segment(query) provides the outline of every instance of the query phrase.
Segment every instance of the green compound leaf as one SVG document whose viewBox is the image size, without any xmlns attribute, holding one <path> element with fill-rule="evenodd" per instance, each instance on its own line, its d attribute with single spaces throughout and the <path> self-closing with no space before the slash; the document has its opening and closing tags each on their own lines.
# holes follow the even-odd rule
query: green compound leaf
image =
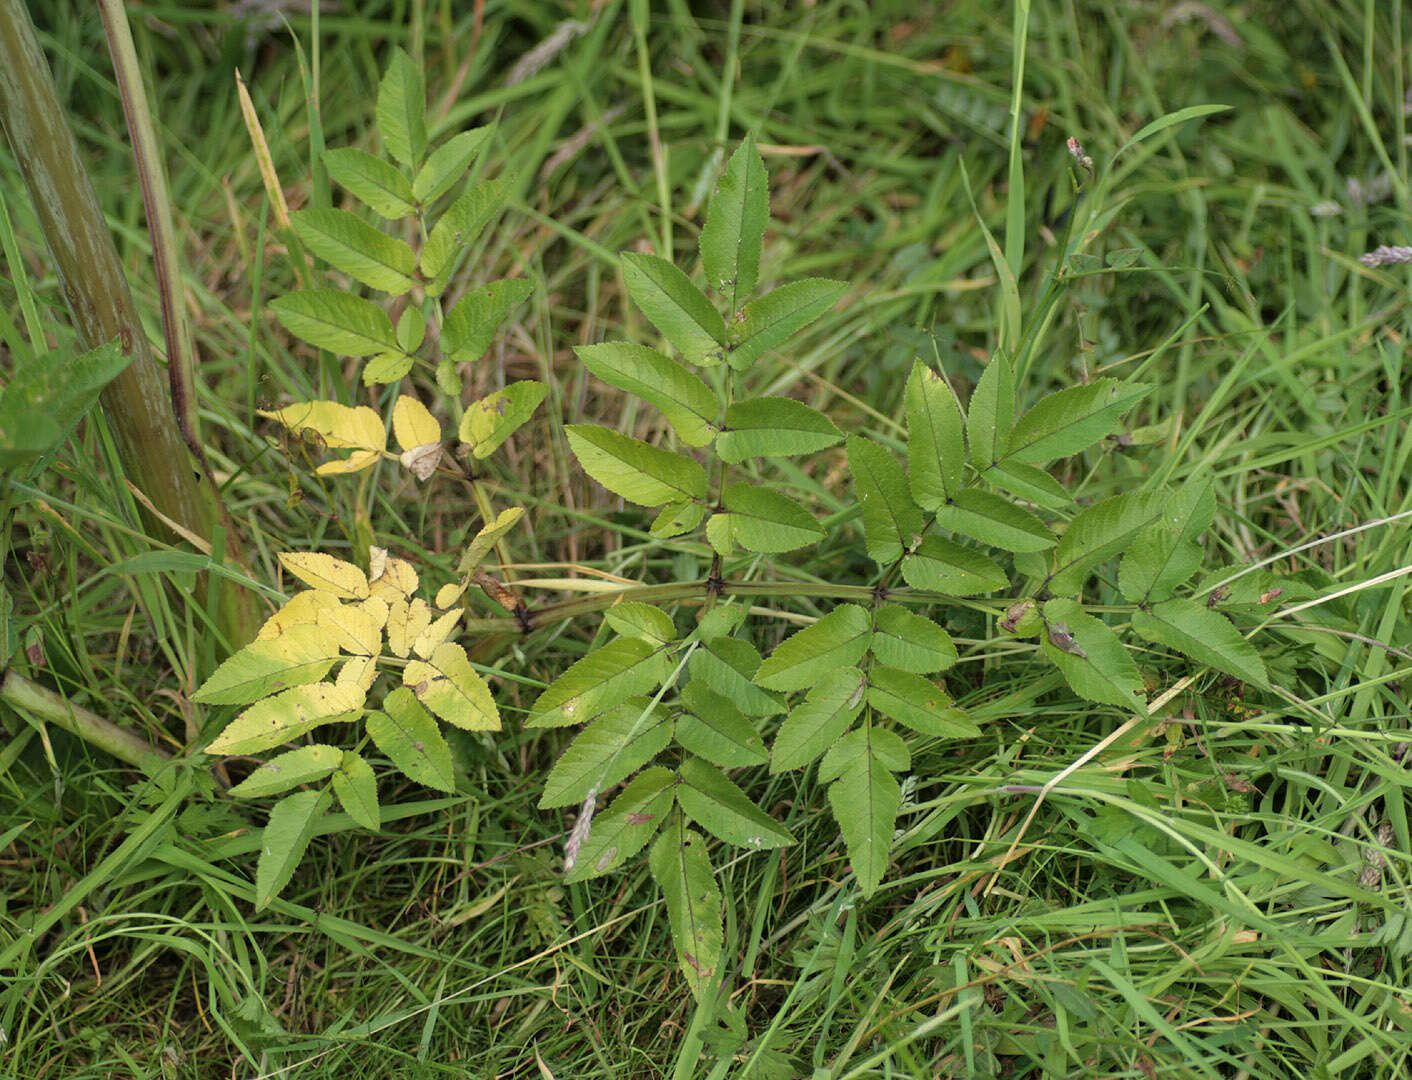
<svg viewBox="0 0 1412 1080">
<path fill-rule="evenodd" d="M 731 701 L 699 681 L 693 680 L 682 691 L 682 701 L 685 711 L 678 718 L 676 726 L 676 741 L 686 750 L 722 768 L 765 764 L 768 760 L 763 739 L 753 725 Z"/>
<path fill-rule="evenodd" d="M 1056 545 L 1056 537 L 1034 514 L 992 493 L 971 489 L 960 493 L 936 512 L 936 523 L 941 527 L 986 544 L 1016 553 L 1030 553 L 1044 550 Z"/>
<path fill-rule="evenodd" d="M 347 357 L 361 357 L 378 353 L 399 351 L 395 329 L 389 317 L 380 307 L 368 300 L 336 289 L 313 289 L 297 291 L 271 300 L 268 307 L 292 334 L 310 344 Z"/>
<path fill-rule="evenodd" d="M 842 667 L 829 672 L 812 687 L 805 699 L 791 711 L 776 734 L 771 753 L 770 772 L 776 773 L 806 766 L 826 750 L 846 732 L 861 710 L 864 702 L 867 683 L 863 674 L 857 667 Z"/>
<path fill-rule="evenodd" d="M 812 453 L 837 444 L 844 435 L 823 413 L 801 402 L 782 397 L 764 397 L 735 403 L 726 412 L 724 429 L 717 438 L 716 449 L 722 460 L 734 464 L 754 457 L 769 456 L 788 456 Z"/>
<path fill-rule="evenodd" d="M 728 514 L 713 517 L 713 523 L 724 518 L 729 529 L 733 539 L 748 551 L 770 553 L 791 551 L 817 542 L 824 538 L 824 529 L 802 507 L 771 489 L 742 483 L 727 485 L 723 500 Z"/>
<path fill-rule="evenodd" d="M 251 703 L 285 688 L 316 682 L 325 676 L 339 657 L 338 639 L 324 627 L 304 624 L 293 626 L 276 638 L 255 641 L 243 648 L 219 666 L 193 696 L 194 702 L 211 705 L 235 705 Z"/>
<path fill-rule="evenodd" d="M 339 209 L 305 209 L 291 215 L 290 221 L 301 241 L 317 256 L 338 270 L 373 288 L 398 296 L 412 289 L 416 258 L 411 248 L 401 240 L 388 236 L 348 211 Z"/>
<path fill-rule="evenodd" d="M 708 645 L 693 652 L 688 663 L 688 670 L 693 680 L 699 680 L 728 699 L 747 716 L 764 717 L 786 712 L 786 708 L 776 697 L 754 684 L 752 680 L 761 666 L 761 656 L 749 641 L 722 636 L 710 641 Z"/>
<path fill-rule="evenodd" d="M 703 838 L 678 820 L 670 823 L 654 845 L 649 860 L 651 872 L 663 892 L 673 939 L 681 968 L 694 995 L 704 1003 L 710 996 L 718 974 L 724 937 L 721 893 L 715 881 Z"/>
<path fill-rule="evenodd" d="M 872 634 L 868 612 L 857 604 L 845 604 L 839 606 L 816 622 L 781 642 L 755 673 L 755 683 L 767 689 L 785 691 L 800 690 L 812 686 L 833 670 L 855 664 L 867 651 Z"/>
<path fill-rule="evenodd" d="M 1140 610 L 1133 613 L 1132 625 L 1135 632 L 1150 641 L 1167 646 L 1201 664 L 1261 687 L 1269 688 L 1268 676 L 1264 663 L 1255 649 L 1225 616 L 1189 599 L 1176 598 L 1155 605 L 1148 611 Z"/>
<path fill-rule="evenodd" d="M 414 357 L 402 353 L 390 352 L 380 354 L 370 359 L 364 367 L 362 375 L 363 384 L 368 386 L 394 383 L 405 377 L 414 364 Z"/>
<path fill-rule="evenodd" d="M 426 148 L 425 97 L 420 71 L 404 50 L 395 47 L 390 63 L 380 82 L 376 110 L 378 128 L 388 153 L 401 164 L 415 169 L 420 164 Z"/>
<path fill-rule="evenodd" d="M 472 404 L 463 415 L 458 430 L 458 438 L 469 446 L 476 460 L 484 459 L 497 449 L 531 417 L 548 393 L 548 386 L 536 381 L 526 380 L 512 383 Z"/>
<path fill-rule="evenodd" d="M 980 731 L 963 710 L 954 706 L 949 696 L 940 688 L 923 676 L 889 667 L 874 666 L 869 674 L 868 704 L 875 710 L 923 735 L 939 738 L 965 738 L 979 735 Z"/>
<path fill-rule="evenodd" d="M 1145 604 L 1166 599 L 1201 567 L 1201 550 L 1196 540 L 1214 521 L 1216 509 L 1213 481 L 1190 481 L 1171 497 L 1159 518 L 1140 532 L 1124 555 L 1119 568 L 1119 589 L 1131 603 Z"/>
<path fill-rule="evenodd" d="M 744 792 L 715 767 L 698 757 L 686 758 L 678 771 L 682 782 L 676 789 L 677 801 L 683 812 L 700 826 L 727 843 L 740 847 L 759 850 L 778 848 L 796 842 L 792 833 L 751 802 Z"/>
<path fill-rule="evenodd" d="M 1081 605 L 1073 599 L 1058 598 L 1047 601 L 1042 608 L 1046 626 L 1041 636 L 1041 649 L 1045 656 L 1057 666 L 1074 692 L 1091 701 L 1144 711 L 1144 688 L 1141 676 L 1128 650 L 1114 632 L 1100 620 L 1084 611 Z"/>
<path fill-rule="evenodd" d="M 886 449 L 862 437 L 850 436 L 847 441 L 847 455 L 861 507 L 867 552 L 872 559 L 885 569 L 897 561 L 922 532 L 924 525 L 922 514 L 913 501 L 906 477 L 895 459 Z"/>
<path fill-rule="evenodd" d="M 531 708 L 528 725 L 532 727 L 555 727 L 586 722 L 609 708 L 656 687 L 665 675 L 665 656 L 654 646 L 636 637 L 624 637 L 611 640 L 572 665 L 542 692 Z"/>
<path fill-rule="evenodd" d="M 768 178 L 754 142 L 747 138 L 732 156 L 714 191 L 700 238 L 700 251 L 710 285 L 724 296 L 732 313 L 739 309 L 741 302 L 753 292 L 757 280 L 763 234 L 768 222 Z"/>
<path fill-rule="evenodd" d="M 1164 504 L 1169 497 L 1165 492 L 1151 493 L 1129 492 L 1105 500 L 1080 511 L 1068 525 L 1059 541 L 1054 557 L 1055 568 L 1047 583 L 1051 592 L 1062 595 L 1078 594 L 1088 575 L 1095 567 L 1127 548 L 1138 532 L 1159 518 Z"/>
<path fill-rule="evenodd" d="M 967 421 L 967 436 L 973 463 L 977 469 L 984 470 L 1003 457 L 1008 449 L 1013 424 L 1015 393 L 1012 369 L 1009 360 L 1003 355 L 998 355 L 991 360 L 976 387 L 971 399 Z"/>
<path fill-rule="evenodd" d="M 874 631 L 870 644 L 871 653 L 883 664 L 918 674 L 930 674 L 953 666 L 959 660 L 956 647 L 945 630 L 931 620 L 896 604 L 888 604 L 877 609 L 874 618 Z"/>
<path fill-rule="evenodd" d="M 262 910 L 270 904 L 289 881 L 303 856 L 317 828 L 318 822 L 333 801 L 329 791 L 304 791 L 286 797 L 273 806 L 261 837 L 260 853 L 257 864 L 255 898 L 256 910 Z"/>
<path fill-rule="evenodd" d="M 984 478 L 995 486 L 1011 494 L 1035 504 L 1057 510 L 1063 510 L 1072 506 L 1074 500 L 1059 482 L 1040 468 L 1008 459 L 994 465 L 984 473 Z"/>
<path fill-rule="evenodd" d="M 693 460 L 599 426 L 577 425 L 565 428 L 573 452 L 588 475 L 609 490 L 631 502 L 646 506 L 657 506 L 665 503 L 705 498 L 708 480 L 702 466 Z"/>
<path fill-rule="evenodd" d="M 391 220 L 403 218 L 417 212 L 411 183 L 401 171 L 391 164 L 360 148 L 350 147 L 325 150 L 322 159 L 330 177 L 381 217 Z"/>
<path fill-rule="evenodd" d="M 456 134 L 432 153 L 417 174 L 412 186 L 413 196 L 418 204 L 428 205 L 451 189 L 465 174 L 483 149 L 492 131 L 492 127 L 485 126 Z"/>
<path fill-rule="evenodd" d="M 442 326 L 440 346 L 444 361 L 452 364 L 471 363 L 483 358 L 504 321 L 512 309 L 530 296 L 533 290 L 531 283 L 522 278 L 509 278 L 490 282 L 464 295 L 448 313 Z"/>
<path fill-rule="evenodd" d="M 242 782 L 231 788 L 228 794 L 240 798 L 256 798 L 282 793 L 300 785 L 323 779 L 339 768 L 342 760 L 342 751 L 330 745 L 308 745 L 279 755 L 262 764 Z"/>
<path fill-rule="evenodd" d="M 716 436 L 717 397 L 701 379 L 678 362 L 655 350 L 638 345 L 621 342 L 575 347 L 575 353 L 595 376 L 605 382 L 640 398 L 658 409 L 685 443 L 692 446 L 706 446 Z"/>
<path fill-rule="evenodd" d="M 379 750 L 409 779 L 443 792 L 453 793 L 455 777 L 451 752 L 435 721 L 407 687 L 398 687 L 385 697 L 382 711 L 370 711 L 365 720 L 365 730 Z"/>
<path fill-rule="evenodd" d="M 964 486 L 965 443 L 964 434 L 965 419 L 953 390 L 945 379 L 925 366 L 919 360 L 914 363 L 906 385 L 905 406 L 908 425 L 908 478 L 914 502 L 925 511 L 935 511 L 945 500 L 958 494 Z"/>
<path fill-rule="evenodd" d="M 915 588 L 961 596 L 990 592 L 1007 586 L 1010 580 L 998 563 L 983 554 L 940 537 L 930 535 L 923 538 L 915 551 L 902 561 L 902 575 L 905 581 Z"/>
<path fill-rule="evenodd" d="M 212 755 L 246 755 L 266 750 L 290 741 L 323 724 L 356 720 L 361 714 L 365 696 L 361 689 L 350 686 L 320 682 L 295 686 L 258 701 L 235 717 L 215 740 L 207 746 L 205 752 Z"/>
<path fill-rule="evenodd" d="M 818 279 L 805 279 L 784 285 L 745 305 L 734 331 L 735 343 L 726 355 L 730 366 L 737 371 L 745 371 L 765 352 L 778 346 L 799 330 L 830 310 L 848 286 L 847 282 Z"/>
<path fill-rule="evenodd" d="M 906 768 L 906 747 L 894 734 L 874 729 L 852 731 L 838 741 L 826 757 L 820 771 L 821 779 L 837 778 L 829 789 L 830 804 L 844 840 L 852 869 L 865 896 L 872 895 L 886 872 L 896 818 L 901 804 L 901 788 L 892 775 L 892 766 Z"/>
<path fill-rule="evenodd" d="M 1044 465 L 1058 458 L 1077 454 L 1117 429 L 1125 413 L 1152 389 L 1151 385 L 1101 378 L 1087 385 L 1070 388 L 1045 396 L 1015 424 L 1006 456 L 1022 463 Z"/>
<path fill-rule="evenodd" d="M 427 287 L 428 295 L 435 297 L 444 291 L 456 262 L 456 257 L 472 245 L 490 219 L 504 203 L 508 189 L 507 178 L 498 178 L 470 187 L 450 205 L 432 230 L 421 252 L 420 264 L 423 275 L 431 280 Z"/>
<path fill-rule="evenodd" d="M 648 707 L 644 698 L 611 708 L 585 727 L 570 746 L 563 752 L 546 779 L 539 807 L 549 808 L 581 803 L 593 791 L 606 791 L 653 759 L 671 741 L 672 725 L 661 710 Z"/>
<path fill-rule="evenodd" d="M 343 753 L 339 770 L 333 774 L 331 783 L 333 790 L 345 812 L 357 823 L 373 831 L 380 829 L 381 819 L 374 770 L 368 762 L 352 750 Z"/>
<path fill-rule="evenodd" d="M 566 873 L 566 880 L 572 882 L 598 876 L 616 868 L 638 853 L 663 826 L 674 803 L 677 778 L 669 769 L 657 766 L 645 770 L 624 787 L 608 809 L 593 820 L 590 833 L 580 849 L 574 867 Z"/>
<path fill-rule="evenodd" d="M 718 364 L 724 359 L 727 334 L 723 319 L 709 301 L 682 271 L 669 262 L 652 255 L 624 253 L 621 258 L 625 283 L 633 301 L 686 361 L 698 366 Z"/>
</svg>

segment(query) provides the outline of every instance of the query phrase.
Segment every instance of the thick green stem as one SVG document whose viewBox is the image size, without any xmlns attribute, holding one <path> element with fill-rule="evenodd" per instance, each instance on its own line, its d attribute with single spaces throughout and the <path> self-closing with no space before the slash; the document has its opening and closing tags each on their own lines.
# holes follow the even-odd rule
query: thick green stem
<svg viewBox="0 0 1412 1080">
<path fill-rule="evenodd" d="M 71 704 L 60 695 L 25 678 L 9 669 L 0 680 L 0 699 L 18 712 L 27 713 L 41 721 L 52 724 L 76 736 L 149 775 L 154 775 L 167 763 L 168 755 L 138 736 L 81 707 Z"/>
</svg>

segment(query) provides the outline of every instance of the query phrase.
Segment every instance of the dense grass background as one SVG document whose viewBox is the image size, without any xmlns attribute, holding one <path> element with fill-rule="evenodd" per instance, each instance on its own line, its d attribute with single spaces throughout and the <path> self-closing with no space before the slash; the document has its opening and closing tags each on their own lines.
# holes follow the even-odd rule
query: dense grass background
<svg viewBox="0 0 1412 1080">
<path fill-rule="evenodd" d="M 701 576 L 705 566 L 641 542 L 646 521 L 577 475 L 558 428 L 583 419 L 647 431 L 652 421 L 580 370 L 571 345 L 647 331 L 625 300 L 613 253 L 648 246 L 688 263 L 721 151 L 749 130 L 765 145 L 775 216 L 761 279 L 823 274 L 857 285 L 785 363 L 761 366 L 759 391 L 802 395 L 844 425 L 896 439 L 903 379 L 916 354 L 973 383 L 996 341 L 1000 294 L 976 214 L 1023 259 L 1020 296 L 1033 319 L 1074 192 L 1065 138 L 1076 135 L 1100 166 L 1144 123 L 1185 106 L 1222 102 L 1231 111 L 1177 128 L 1117 160 L 1089 252 L 1140 248 L 1144 268 L 1087 278 L 1063 294 L 1021 392 L 1026 401 L 1097 371 L 1133 372 L 1166 342 L 1129 446 L 1094 455 L 1069 479 L 1093 497 L 1165 475 L 1215 472 L 1222 514 L 1207 542 L 1212 567 L 1263 560 L 1332 599 L 1295 614 L 1270 661 L 1290 674 L 1291 697 L 1249 702 L 1223 680 L 1203 678 L 1173 700 L 1170 715 L 1068 777 L 1011 851 L 1033 797 L 1000 787 L 1042 783 L 1113 730 L 1113 710 L 1076 707 L 1037 662 L 980 620 L 951 624 L 969 650 L 952 687 L 989 720 L 986 738 L 917 756 L 892 878 L 866 905 L 852 892 L 821 787 L 793 775 L 754 792 L 802 837 L 797 848 L 727 864 L 729 1000 L 698 1009 L 681 983 L 655 888 L 641 865 L 620 878 L 565 888 L 554 874 L 567 818 L 535 810 L 536 789 L 564 739 L 513 722 L 534 691 L 588 645 L 593 626 L 571 624 L 527 640 L 497 661 L 507 732 L 461 746 L 465 796 L 431 802 L 409 787 L 379 833 L 320 838 L 282 901 L 256 916 L 250 903 L 255 843 L 232 807 L 147 783 L 61 733 L 4 713 L 0 798 L 0 1072 L 26 1077 L 1068 1077 L 1403 1077 L 1411 1067 L 1406 578 L 1409 458 L 1406 269 L 1360 267 L 1359 253 L 1408 238 L 1407 51 L 1400 3 L 1324 0 L 1214 4 L 1035 0 L 1023 53 L 1022 194 L 1009 176 L 1015 25 L 1009 5 L 970 3 L 655 4 L 637 33 L 626 4 L 486 3 L 480 22 L 461 3 L 330 4 L 317 25 L 291 10 L 289 32 L 256 16 L 281 4 L 129 5 L 168 145 L 172 192 L 189 251 L 189 304 L 202 361 L 204 428 L 263 585 L 277 581 L 272 553 L 295 547 L 348 555 L 366 534 L 422 566 L 423 580 L 449 580 L 475 513 L 460 490 L 415 488 L 389 470 L 370 487 L 323 482 L 253 409 L 272 402 L 360 393 L 355 375 L 291 343 L 264 307 L 291 283 L 235 101 L 233 68 L 250 83 L 291 205 L 310 198 L 310 142 L 372 146 L 375 82 L 392 42 L 424 64 L 445 132 L 497 119 L 493 168 L 516 176 L 516 200 L 466 271 L 476 280 L 523 273 L 538 290 L 470 387 L 472 396 L 525 376 L 550 383 L 552 398 L 492 468 L 495 502 L 529 506 L 531 526 L 513 540 L 519 576 L 562 576 L 565 563 L 649 581 Z M 111 486 L 109 447 L 96 419 L 38 482 L 12 482 L 5 577 L 16 634 L 45 663 L 35 677 L 174 750 L 196 736 L 204 717 L 185 701 L 216 655 L 200 617 L 127 560 L 152 548 Z M 142 302 L 157 331 L 140 205 L 98 18 L 81 5 L 31 5 Z M 0 313 L 15 310 L 20 275 L 60 336 L 66 319 L 13 161 L 0 151 L 0 197 L 18 232 L 23 268 L 0 288 Z M 849 534 L 800 575 L 849 573 Z M 295 38 L 319 90 L 316 113 L 307 105 Z M 843 493 L 827 462 L 814 476 L 826 501 Z M 1184 672 L 1153 667 L 1163 689 Z M 34 949 L 11 948 L 38 924 Z"/>
</svg>

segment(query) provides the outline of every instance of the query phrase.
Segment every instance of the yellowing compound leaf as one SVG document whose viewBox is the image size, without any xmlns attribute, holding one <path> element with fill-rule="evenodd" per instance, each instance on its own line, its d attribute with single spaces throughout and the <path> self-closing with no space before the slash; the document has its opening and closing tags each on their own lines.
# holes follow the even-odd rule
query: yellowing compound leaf
<svg viewBox="0 0 1412 1080">
<path fill-rule="evenodd" d="M 324 682 L 295 686 L 258 702 L 236 716 L 206 748 L 205 753 L 223 756 L 252 754 L 286 743 L 320 725 L 353 720 L 361 714 L 367 688 L 350 681 L 333 684 Z"/>
<path fill-rule="evenodd" d="M 420 657 L 427 659 L 450 637 L 464 610 L 456 609 L 440 616 L 418 635 L 413 642 L 413 651 Z"/>
<path fill-rule="evenodd" d="M 277 638 L 253 642 L 222 663 L 192 697 L 199 704 L 247 704 L 289 687 L 317 681 L 325 676 L 339 656 L 338 640 L 326 628 L 298 624 Z"/>
<path fill-rule="evenodd" d="M 341 665 L 334 682 L 341 688 L 357 688 L 364 695 L 370 690 L 378 674 L 375 656 L 354 656 Z"/>
<path fill-rule="evenodd" d="M 469 406 L 463 416 L 458 431 L 460 440 L 469 445 L 475 458 L 483 459 L 496 450 L 521 426 L 529 419 L 548 393 L 548 387 L 536 381 L 526 380 L 513 383 Z"/>
<path fill-rule="evenodd" d="M 256 635 L 256 640 L 270 640 L 276 638 L 293 626 L 317 624 L 319 611 L 329 605 L 336 605 L 339 601 L 329 593 L 316 590 L 306 590 L 297 593 L 277 611 L 266 619 Z"/>
<path fill-rule="evenodd" d="M 334 602 L 325 605 L 318 613 L 316 624 L 333 634 L 342 650 L 352 655 L 375 656 L 381 652 L 382 625 L 386 618 L 387 605 L 379 599 L 370 599 L 360 604 L 345 604 Z M 367 610 L 366 604 L 377 605 L 373 611 Z"/>
<path fill-rule="evenodd" d="M 442 720 L 462 729 L 474 731 L 500 730 L 501 720 L 489 688 L 482 677 L 472 668 L 464 648 L 456 643 L 447 642 L 438 646 L 426 661 L 414 660 L 408 663 L 404 671 L 404 682 L 431 711 Z"/>
<path fill-rule="evenodd" d="M 394 600 L 390 605 L 386 627 L 388 646 L 392 653 L 401 658 L 409 657 L 414 641 L 431 625 L 432 609 L 420 597 L 409 600 Z"/>
<path fill-rule="evenodd" d="M 325 463 L 315 471 L 322 475 L 357 471 L 376 462 L 385 448 L 386 432 L 377 411 L 365 406 L 353 408 L 330 401 L 315 401 L 295 404 L 276 411 L 261 411 L 259 415 L 276 420 L 294 433 L 310 432 L 317 435 L 329 449 L 352 449 L 356 452 L 348 458 Z"/>
<path fill-rule="evenodd" d="M 359 567 L 322 553 L 305 552 L 301 553 L 279 553 L 278 558 L 284 568 L 314 589 L 328 593 L 339 599 L 360 600 L 367 598 L 370 594 L 368 578 Z"/>
<path fill-rule="evenodd" d="M 388 556 L 385 549 L 372 548 L 369 577 L 371 594 L 386 601 L 389 605 L 399 598 L 408 598 L 415 594 L 419 586 L 419 576 L 414 566 L 406 560 Z"/>
</svg>

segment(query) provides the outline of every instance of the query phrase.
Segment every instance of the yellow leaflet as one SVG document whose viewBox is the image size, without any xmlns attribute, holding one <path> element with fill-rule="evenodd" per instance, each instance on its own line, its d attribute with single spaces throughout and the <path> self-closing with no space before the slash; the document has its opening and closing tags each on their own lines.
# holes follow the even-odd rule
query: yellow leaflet
<svg viewBox="0 0 1412 1080">
<path fill-rule="evenodd" d="M 409 598 L 416 592 L 419 585 L 419 576 L 413 565 L 406 560 L 393 557 L 389 558 L 384 549 L 371 549 L 382 552 L 381 567 L 375 572 L 369 572 L 372 595 L 381 597 L 390 604 L 400 598 Z"/>
<path fill-rule="evenodd" d="M 393 418 L 393 432 L 398 443 L 405 452 L 442 441 L 442 435 L 439 424 L 425 407 L 416 399 L 406 395 L 400 395 L 394 407 Z"/>
<path fill-rule="evenodd" d="M 283 566 L 302 581 L 316 589 L 331 594 L 339 599 L 362 600 L 370 595 L 369 584 L 366 575 L 356 566 L 322 553 L 309 552 L 305 553 L 279 553 L 278 558 Z"/>
<path fill-rule="evenodd" d="M 322 724 L 356 719 L 361 711 L 366 692 L 355 686 L 333 684 L 322 682 L 292 687 L 258 702 L 238 714 L 204 752 L 213 755 L 249 754 L 265 750 L 289 741 Z"/>
<path fill-rule="evenodd" d="M 369 567 L 368 576 L 371 583 L 379 580 L 385 571 L 388 558 L 388 550 L 371 544 L 369 550 Z"/>
<path fill-rule="evenodd" d="M 430 711 L 445 722 L 467 730 L 499 730 L 501 726 L 499 714 L 487 684 L 471 666 L 464 649 L 458 644 L 447 642 L 438 646 L 427 661 L 413 660 L 404 669 L 403 680 Z"/>
<path fill-rule="evenodd" d="M 318 434 L 329 448 L 349 448 L 381 452 L 386 443 L 386 431 L 377 412 L 368 406 L 350 407 L 331 401 L 301 402 L 275 411 L 260 411 L 259 415 L 276 420 L 293 432 L 309 431 Z"/>
<path fill-rule="evenodd" d="M 377 462 L 381 456 L 379 452 L 359 450 L 350 455 L 347 459 L 341 459 L 324 463 L 316 468 L 315 473 L 319 475 L 341 475 L 354 473 L 369 467 Z"/>
<path fill-rule="evenodd" d="M 343 663 L 334 682 L 339 688 L 350 691 L 359 690 L 358 703 L 360 707 L 377 676 L 376 656 L 356 656 Z"/>
<path fill-rule="evenodd" d="M 435 598 L 435 606 L 444 610 L 456 605 L 468 587 L 463 583 L 451 583 L 441 587 L 438 591 Z"/>
<path fill-rule="evenodd" d="M 388 646 L 395 656 L 405 658 L 410 655 L 413 643 L 431 623 L 432 609 L 420 597 L 409 601 L 395 600 L 390 604 L 386 626 Z"/>
<path fill-rule="evenodd" d="M 428 659 L 440 645 L 447 640 L 461 616 L 463 609 L 457 609 L 441 616 L 418 636 L 413 643 L 413 651 L 419 656 Z"/>
<path fill-rule="evenodd" d="M 381 622 L 362 605 L 334 603 L 320 610 L 316 624 L 329 630 L 336 638 L 341 650 L 355 655 L 374 656 L 381 652 Z M 385 608 L 384 602 L 371 600 L 364 603 L 375 603 Z"/>
<path fill-rule="evenodd" d="M 501 512 L 494 522 L 485 525 L 477 534 L 463 555 L 457 569 L 457 574 L 468 575 L 473 572 L 498 540 L 517 522 L 524 512 L 521 507 L 511 507 Z"/>
<path fill-rule="evenodd" d="M 375 592 L 373 596 L 361 602 L 359 606 L 372 620 L 378 633 L 382 631 L 386 624 L 389 612 L 389 602 Z M 375 647 L 374 652 L 381 651 Z"/>
<path fill-rule="evenodd" d="M 256 640 L 268 640 L 276 638 L 295 625 L 314 625 L 318 620 L 318 612 L 328 605 L 337 603 L 336 599 L 328 593 L 310 589 L 297 593 L 277 611 L 268 618 L 257 633 Z"/>
</svg>

